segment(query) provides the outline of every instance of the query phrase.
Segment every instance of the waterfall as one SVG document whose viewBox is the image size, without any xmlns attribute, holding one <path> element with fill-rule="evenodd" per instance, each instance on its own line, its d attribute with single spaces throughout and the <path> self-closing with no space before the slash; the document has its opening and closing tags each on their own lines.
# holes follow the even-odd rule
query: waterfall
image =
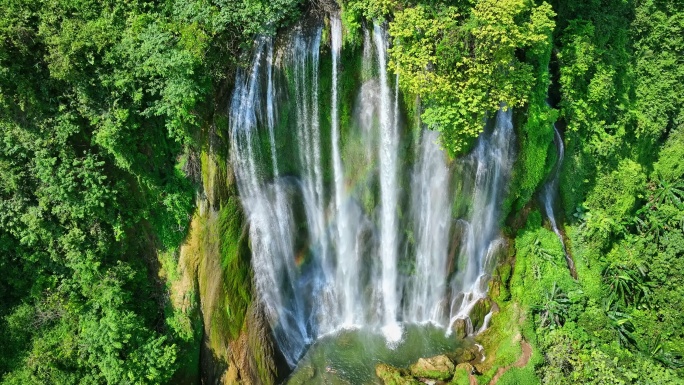
<svg viewBox="0 0 684 385">
<path fill-rule="evenodd" d="M 372 51 L 373 47 L 372 46 L 370 34 L 369 29 L 364 28 L 364 38 L 363 49 L 362 74 L 367 75 L 371 73 L 372 69 Z"/>
<path fill-rule="evenodd" d="M 489 273 L 494 266 L 488 266 L 495 262 L 493 257 L 501 244 L 498 228 L 500 206 L 513 162 L 514 136 L 511 109 L 504 107 L 497 113 L 495 125 L 490 135 L 482 134 L 479 138 L 474 151 L 466 161 L 475 171 L 475 179 L 472 194 L 472 206 L 470 218 L 467 223 L 460 253 L 460 260 L 465 261 L 465 266 L 459 271 L 452 285 L 451 324 L 457 319 L 466 318 L 477 301 L 486 296 Z"/>
<path fill-rule="evenodd" d="M 349 198 L 345 187 L 343 166 L 340 151 L 340 142 L 338 101 L 338 88 L 339 58 L 342 41 L 342 30 L 340 18 L 336 16 L 331 18 L 332 87 L 331 114 L 332 148 L 335 199 L 336 233 L 336 251 L 338 291 L 340 294 L 341 308 L 341 320 L 344 327 L 349 327 L 360 323 L 359 319 L 362 311 L 359 301 L 360 295 L 358 282 L 360 258 L 356 244 L 356 238 L 358 234 L 356 223 L 351 220 L 353 208 L 345 204 Z"/>
<path fill-rule="evenodd" d="M 413 171 L 411 188 L 412 194 L 412 214 L 415 219 L 413 228 L 416 244 L 415 273 L 410 282 L 405 320 L 412 322 L 431 322 L 437 324 L 442 322 L 442 310 L 446 292 L 448 261 L 448 251 L 451 225 L 450 176 L 446 156 L 439 146 L 437 132 L 425 130 L 422 135 L 419 158 Z"/>
<path fill-rule="evenodd" d="M 457 318 L 466 318 L 476 302 L 485 296 L 494 258 L 502 243 L 499 234 L 499 208 L 511 168 L 513 153 L 513 134 L 510 110 L 502 111 L 479 138 L 472 153 L 460 159 L 449 160 L 441 148 L 437 131 L 423 130 L 416 152 L 401 134 L 399 78 L 387 73 L 388 36 L 380 25 L 364 31 L 363 74 L 356 89 L 347 89 L 343 65 L 342 26 L 338 16 L 331 16 L 329 34 L 323 34 L 321 25 L 299 25 L 276 44 L 274 38 L 256 38 L 250 66 L 238 71 L 230 107 L 230 160 L 248 223 L 255 289 L 264 307 L 276 341 L 288 364 L 293 368 L 311 343 L 320 337 L 347 328 L 367 328 L 384 335 L 390 347 L 402 339 L 403 325 L 431 323 L 446 328 Z M 470 202 L 468 215 L 464 218 L 454 217 L 453 197 Z M 416 159 L 405 167 L 400 153 L 416 153 Z M 329 43 L 331 67 L 322 64 L 327 58 L 319 55 Z M 466 189 L 456 190 L 454 181 L 468 181 Z M 355 100 L 352 111 L 343 104 L 351 96 Z"/>
<path fill-rule="evenodd" d="M 380 126 L 380 180 L 381 202 L 380 241 L 381 267 L 380 291 L 382 295 L 384 311 L 383 316 L 383 330 L 389 341 L 398 341 L 401 337 L 401 330 L 397 322 L 398 295 L 397 280 L 397 203 L 398 199 L 397 180 L 397 161 L 398 143 L 396 123 L 391 103 L 391 94 L 387 78 L 386 59 L 387 41 L 384 31 L 376 23 L 373 35 L 376 48 L 379 67 L 380 91 L 380 108 L 379 112 Z"/>
<path fill-rule="evenodd" d="M 260 160 L 258 153 L 259 140 L 256 131 L 258 120 L 257 108 L 261 105 L 257 93 L 260 88 L 260 72 L 264 47 L 268 45 L 267 71 L 270 81 L 272 68 L 272 41 L 260 38 L 256 43 L 256 48 L 252 65 L 247 77 L 243 71 L 238 71 L 230 111 L 230 129 L 232 149 L 231 160 L 234 165 L 241 200 L 250 224 L 250 234 L 256 287 L 261 300 L 265 303 L 267 315 L 274 328 L 275 337 L 289 364 L 293 366 L 311 340 L 306 325 L 305 311 L 296 278 L 297 274 L 294 262 L 292 230 L 295 226 L 290 207 L 284 203 L 282 186 L 267 183 L 257 165 Z M 273 103 L 272 89 L 269 85 L 267 103 Z M 272 115 L 268 113 L 269 129 Z M 275 151 L 273 140 L 270 147 Z M 270 106 L 266 111 L 273 111 Z"/>
<path fill-rule="evenodd" d="M 573 278 L 577 279 L 574 263 L 568 252 L 561 232 L 557 224 L 554 208 L 554 198 L 558 190 L 558 186 L 561 168 L 564 156 L 564 144 L 561 136 L 557 128 L 554 123 L 553 127 L 554 131 L 554 142 L 557 149 L 557 155 L 558 157 L 550 178 L 544 186 L 541 192 L 540 196 L 543 206 L 552 228 L 561 243 L 567 265 Z"/>
<path fill-rule="evenodd" d="M 295 35 L 293 43 L 294 47 L 291 57 L 295 80 L 296 110 L 298 126 L 298 141 L 301 165 L 307 177 L 303 179 L 304 192 L 304 199 L 310 224 L 311 238 L 315 240 L 327 280 L 332 268 L 329 258 L 328 237 L 327 233 L 324 206 L 323 176 L 322 172 L 318 92 L 318 73 L 321 32 L 319 27 L 311 37 L 306 35 L 300 28 Z"/>
</svg>

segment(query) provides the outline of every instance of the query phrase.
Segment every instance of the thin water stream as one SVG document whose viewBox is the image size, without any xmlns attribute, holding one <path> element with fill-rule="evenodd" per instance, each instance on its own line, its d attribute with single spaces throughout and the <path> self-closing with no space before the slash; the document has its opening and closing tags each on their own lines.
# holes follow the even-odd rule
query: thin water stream
<svg viewBox="0 0 684 385">
<path fill-rule="evenodd" d="M 558 193 L 558 186 L 561 168 L 564 156 L 564 145 L 563 140 L 556 126 L 554 124 L 554 141 L 557 151 L 557 160 L 550 178 L 544 186 L 541 193 L 541 200 L 553 231 L 557 236 L 562 246 L 567 266 L 573 278 L 577 279 L 576 269 L 573 261 L 568 251 L 564 240 L 563 235 L 558 226 L 555 213 L 554 204 L 555 198 Z"/>
</svg>

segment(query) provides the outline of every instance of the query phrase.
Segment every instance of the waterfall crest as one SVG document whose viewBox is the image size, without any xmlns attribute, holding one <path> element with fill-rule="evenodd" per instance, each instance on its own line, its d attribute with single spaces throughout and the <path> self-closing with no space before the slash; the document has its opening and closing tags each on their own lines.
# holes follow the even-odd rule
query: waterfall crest
<svg viewBox="0 0 684 385">
<path fill-rule="evenodd" d="M 353 92 L 357 99 L 350 116 L 344 116 L 350 109 L 341 109 L 341 79 L 348 75 L 342 65 L 342 26 L 338 16 L 331 16 L 329 34 L 322 34 L 322 26 L 298 26 L 277 47 L 272 38 L 258 38 L 255 43 L 250 67 L 238 71 L 230 109 L 231 160 L 242 204 L 248 219 L 255 285 L 279 347 L 290 366 L 295 366 L 313 340 L 345 328 L 368 328 L 383 333 L 389 345 L 401 340 L 404 323 L 429 323 L 446 328 L 457 318 L 466 319 L 474 303 L 487 296 L 487 285 L 497 250 L 501 244 L 498 225 L 499 211 L 513 160 L 513 133 L 510 108 L 498 113 L 491 128 L 481 135 L 471 155 L 450 161 L 440 147 L 438 132 L 423 130 L 413 164 L 402 159 L 410 140 L 403 138 L 398 80 L 387 73 L 388 36 L 379 24 L 364 32 L 362 81 Z M 469 214 L 460 219 L 454 215 L 453 205 L 454 195 L 470 201 Z M 454 188 L 454 180 L 471 180 L 462 192 Z M 329 58 L 320 56 L 329 47 L 331 67 L 320 64 Z M 321 86 L 323 77 L 331 80 L 329 89 Z M 465 229 L 459 237 L 456 229 L 459 222 Z M 321 68 L 331 68 L 331 74 L 321 74 Z"/>
</svg>

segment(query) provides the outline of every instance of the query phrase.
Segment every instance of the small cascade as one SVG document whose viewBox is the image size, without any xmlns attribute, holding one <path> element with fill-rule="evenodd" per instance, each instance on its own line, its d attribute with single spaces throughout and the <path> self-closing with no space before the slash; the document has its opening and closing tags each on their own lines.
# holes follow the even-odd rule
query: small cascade
<svg viewBox="0 0 684 385">
<path fill-rule="evenodd" d="M 487 295 L 489 275 L 494 266 L 496 253 L 502 245 L 498 225 L 500 208 L 514 160 L 514 137 L 511 108 L 507 108 L 497 113 L 495 126 L 489 135 L 483 133 L 478 140 L 475 150 L 465 162 L 475 171 L 475 179 L 472 194 L 472 205 L 470 219 L 467 223 L 459 258 L 466 264 L 460 266 L 455 279 L 452 283 L 452 297 L 449 329 L 455 320 L 467 318 L 475 304 Z"/>
<path fill-rule="evenodd" d="M 491 320 L 492 315 L 493 317 L 493 312 L 490 311 L 490 312 L 486 314 L 482 325 L 478 331 L 478 334 L 486 330 L 488 327 Z"/>
<path fill-rule="evenodd" d="M 577 279 L 576 269 L 573 261 L 567 250 L 563 236 L 557 224 L 554 208 L 554 197 L 557 195 L 560 172 L 564 156 L 564 144 L 561 136 L 557 128 L 554 123 L 554 142 L 556 146 L 558 157 L 550 178 L 544 186 L 541 192 L 540 196 L 543 206 L 552 228 L 561 243 L 567 265 L 571 275 L 575 279 Z"/>
</svg>

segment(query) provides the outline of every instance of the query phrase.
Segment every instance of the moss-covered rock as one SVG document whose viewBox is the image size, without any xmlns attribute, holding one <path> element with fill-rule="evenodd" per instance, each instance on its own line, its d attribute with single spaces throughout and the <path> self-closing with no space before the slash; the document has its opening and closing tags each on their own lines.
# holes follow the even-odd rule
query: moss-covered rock
<svg viewBox="0 0 684 385">
<path fill-rule="evenodd" d="M 474 330 L 476 331 L 480 329 L 484 323 L 485 316 L 490 312 L 492 305 L 492 301 L 488 298 L 483 298 L 478 300 L 471 311 L 469 316 Z"/>
<path fill-rule="evenodd" d="M 383 385 L 419 385 L 420 383 L 403 369 L 396 368 L 392 366 L 385 364 L 380 364 L 376 365 L 376 374 L 382 381 Z"/>
<path fill-rule="evenodd" d="M 460 339 L 464 339 L 468 334 L 468 321 L 464 319 L 458 319 L 453 322 L 453 323 L 451 328 L 452 332 L 456 337 Z"/>
<path fill-rule="evenodd" d="M 455 364 L 466 363 L 474 360 L 477 358 L 479 351 L 478 353 L 477 347 L 474 346 L 469 348 L 457 348 L 454 352 L 447 355 Z"/>
<path fill-rule="evenodd" d="M 445 355 L 439 355 L 428 358 L 421 358 L 414 364 L 410 366 L 410 373 L 417 377 L 440 380 L 445 380 L 450 379 L 453 375 L 455 367 L 452 361 Z"/>
<path fill-rule="evenodd" d="M 453 378 L 450 384 L 455 385 L 466 385 L 470 384 L 469 378 L 469 374 L 473 372 L 474 368 L 470 363 L 461 363 L 456 366 Z"/>
</svg>

